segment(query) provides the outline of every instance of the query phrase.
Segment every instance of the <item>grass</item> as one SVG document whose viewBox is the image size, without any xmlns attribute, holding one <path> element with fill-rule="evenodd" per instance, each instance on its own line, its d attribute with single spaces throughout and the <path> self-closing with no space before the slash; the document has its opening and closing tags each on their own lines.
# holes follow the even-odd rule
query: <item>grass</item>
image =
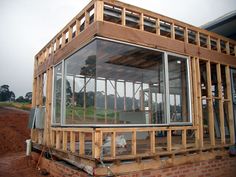
<svg viewBox="0 0 236 177">
<path fill-rule="evenodd" d="M 11 102 L 0 102 L 0 107 L 12 107 L 24 110 L 30 110 L 31 108 L 31 104 L 29 103 L 25 103 Z"/>
</svg>

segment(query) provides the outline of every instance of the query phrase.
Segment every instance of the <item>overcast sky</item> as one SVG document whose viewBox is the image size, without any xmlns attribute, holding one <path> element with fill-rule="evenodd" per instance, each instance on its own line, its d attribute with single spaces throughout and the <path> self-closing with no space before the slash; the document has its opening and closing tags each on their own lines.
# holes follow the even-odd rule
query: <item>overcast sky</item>
<svg viewBox="0 0 236 177">
<path fill-rule="evenodd" d="M 14 91 L 17 97 L 21 95 L 25 96 L 25 93 L 32 90 L 33 64 L 34 55 L 66 25 L 84 6 L 90 2 L 90 0 L 11 0 L 0 0 L 0 80 L 0 85 L 7 84 L 10 86 L 10 90 Z M 236 9 L 236 0 L 156 0 L 121 0 L 121 1 L 141 7 L 188 23 L 196 26 L 200 26 L 224 14 Z"/>
</svg>

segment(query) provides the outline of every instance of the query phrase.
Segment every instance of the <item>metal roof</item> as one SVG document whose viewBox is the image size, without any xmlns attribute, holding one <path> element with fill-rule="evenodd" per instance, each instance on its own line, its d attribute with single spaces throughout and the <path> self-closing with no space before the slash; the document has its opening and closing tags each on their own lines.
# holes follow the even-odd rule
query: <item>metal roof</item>
<svg viewBox="0 0 236 177">
<path fill-rule="evenodd" d="M 232 39 L 236 40 L 236 10 L 233 11 L 228 13 L 216 19 L 205 24 L 201 26 L 200 27 L 209 31 L 211 31 L 227 37 Z"/>
</svg>

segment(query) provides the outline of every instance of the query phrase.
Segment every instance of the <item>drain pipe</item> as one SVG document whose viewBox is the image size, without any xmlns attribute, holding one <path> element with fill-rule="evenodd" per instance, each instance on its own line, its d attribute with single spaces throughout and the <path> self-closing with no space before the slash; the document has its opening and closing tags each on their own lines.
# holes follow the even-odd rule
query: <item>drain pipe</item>
<svg viewBox="0 0 236 177">
<path fill-rule="evenodd" d="M 27 139 L 26 142 L 26 156 L 30 156 L 31 154 L 31 148 L 32 146 L 31 143 L 32 145 L 31 141 L 32 143 L 31 139 Z"/>
</svg>

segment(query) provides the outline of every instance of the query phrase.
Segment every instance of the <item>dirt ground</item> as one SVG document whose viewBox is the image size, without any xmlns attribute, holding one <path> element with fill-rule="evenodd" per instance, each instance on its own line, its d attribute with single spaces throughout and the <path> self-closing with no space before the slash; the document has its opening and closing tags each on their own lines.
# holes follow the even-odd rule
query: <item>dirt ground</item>
<svg viewBox="0 0 236 177">
<path fill-rule="evenodd" d="M 30 132 L 27 126 L 28 122 L 29 112 L 13 108 L 5 107 L 0 107 L 0 177 L 36 177 L 41 176 L 39 172 L 35 169 L 30 161 L 25 155 L 25 146 L 26 148 L 25 140 L 30 137 Z"/>
</svg>

